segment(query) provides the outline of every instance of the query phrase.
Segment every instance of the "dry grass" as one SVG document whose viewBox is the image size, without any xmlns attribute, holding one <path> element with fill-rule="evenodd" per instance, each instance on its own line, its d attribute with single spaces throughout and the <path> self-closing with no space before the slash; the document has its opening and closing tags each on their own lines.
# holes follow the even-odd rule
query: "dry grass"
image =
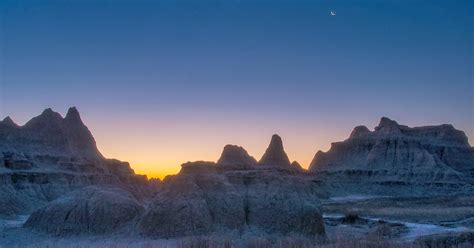
<svg viewBox="0 0 474 248">
<path fill-rule="evenodd" d="M 442 248 L 446 247 L 467 248 L 474 248 L 474 233 L 466 233 L 458 235 L 433 236 L 419 242 L 411 243 L 397 242 L 390 239 L 390 229 L 382 226 L 379 230 L 363 236 L 351 236 L 344 231 L 330 234 L 330 238 L 318 239 L 300 235 L 289 235 L 283 236 L 260 234 L 252 234 L 248 236 L 234 235 L 222 235 L 191 237 L 186 238 L 166 240 L 161 239 L 157 240 L 136 238 L 138 239 L 119 238 L 115 239 L 110 237 L 96 238 L 67 238 L 54 240 L 46 238 L 40 240 L 33 238 L 25 245 L 13 247 L 58 247 L 87 248 L 91 247 L 120 248 L 152 248 L 156 247 L 165 248 L 310 248 L 314 247 L 333 248 L 406 248 Z M 7 248 L 12 245 L 6 245 Z"/>
<path fill-rule="evenodd" d="M 220 240 L 218 241 L 203 237 L 192 238 L 170 243 L 169 242 L 155 241 L 151 240 L 133 243 L 123 243 L 111 241 L 103 242 L 85 242 L 69 243 L 45 242 L 27 247 L 68 247 L 79 248 L 94 247 L 117 248 L 152 248 L 156 247 L 165 248 L 244 248 L 311 248 L 315 247 L 330 248 L 443 248 L 447 247 L 460 248 L 470 248 L 474 247 L 472 242 L 465 242 L 461 244 L 448 244 L 445 242 L 433 241 L 425 243 L 403 243 L 395 242 L 379 237 L 369 237 L 358 239 L 341 239 L 320 243 L 310 239 L 288 238 L 273 240 L 262 238 L 256 238 L 244 241 L 240 240 Z"/>
</svg>

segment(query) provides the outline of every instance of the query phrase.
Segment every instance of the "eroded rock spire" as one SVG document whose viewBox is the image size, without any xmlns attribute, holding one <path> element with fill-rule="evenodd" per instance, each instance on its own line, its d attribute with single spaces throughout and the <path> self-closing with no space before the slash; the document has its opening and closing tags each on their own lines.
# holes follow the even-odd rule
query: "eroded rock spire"
<svg viewBox="0 0 474 248">
<path fill-rule="evenodd" d="M 289 159 L 287 155 L 284 150 L 282 141 L 281 137 L 276 134 L 275 133 L 272 137 L 271 141 L 266 151 L 258 163 L 260 165 L 274 165 L 278 166 L 289 167 L 291 164 Z"/>
</svg>

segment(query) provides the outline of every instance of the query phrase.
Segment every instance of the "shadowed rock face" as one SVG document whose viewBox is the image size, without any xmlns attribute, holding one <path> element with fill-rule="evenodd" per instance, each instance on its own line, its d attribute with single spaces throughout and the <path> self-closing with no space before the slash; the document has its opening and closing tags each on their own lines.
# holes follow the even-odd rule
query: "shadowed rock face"
<svg viewBox="0 0 474 248">
<path fill-rule="evenodd" d="M 212 163 L 199 161 L 199 162 L 183 164 L 180 173 L 175 176 L 168 176 L 161 185 L 160 191 L 155 197 L 138 224 L 139 232 L 143 235 L 162 238 L 166 238 L 206 234 L 230 229 L 243 231 L 250 228 L 270 233 L 286 233 L 293 232 L 311 236 L 324 235 L 324 227 L 319 207 L 319 197 L 321 193 L 311 177 L 301 174 L 295 174 L 288 171 L 275 169 L 262 170 L 258 168 L 233 170 L 219 170 L 220 166 Z"/>
<path fill-rule="evenodd" d="M 18 126 L 8 117 L 0 122 L 0 163 L 1 167 L 12 170 L 25 170 L 34 169 L 36 172 L 44 170 L 55 171 L 68 171 L 78 173 L 107 173 L 124 175 L 135 174 L 128 164 L 117 160 L 109 160 L 104 158 L 98 150 L 94 139 L 88 128 L 84 125 L 76 108 L 73 107 L 68 110 L 65 119 L 58 113 L 50 109 L 44 110 L 42 114 L 33 118 L 23 126 Z"/>
<path fill-rule="evenodd" d="M 50 233 L 57 235 L 82 234 L 92 233 L 97 234 L 115 231 L 138 216 L 139 214 L 143 212 L 143 208 L 131 194 L 125 191 L 115 188 L 105 188 L 87 187 L 71 193 L 60 198 L 33 212 L 27 221 L 24 226 L 40 231 Z"/>
<path fill-rule="evenodd" d="M 76 108 L 69 109 L 64 119 L 59 113 L 49 109 L 44 110 L 42 114 L 33 118 L 23 126 L 18 126 L 8 117 L 0 122 L 0 190 L 4 196 L 0 198 L 0 215 L 24 214 L 60 196 L 78 188 L 93 185 L 115 185 L 131 191 L 138 195 L 143 194 L 148 194 L 147 182 L 146 177 L 135 174 L 128 163 L 104 158 L 97 149 L 95 141 L 89 129 L 84 125 Z"/>
<path fill-rule="evenodd" d="M 258 163 L 260 165 L 269 165 L 282 167 L 287 168 L 289 168 L 291 164 L 289 159 L 283 148 L 283 143 L 281 137 L 275 134 L 276 135 L 273 135 L 270 143 L 264 154 Z"/>
<path fill-rule="evenodd" d="M 180 175 L 181 174 L 205 174 L 215 172 L 217 171 L 217 168 L 216 163 L 209 161 L 197 161 L 195 162 L 188 162 L 181 165 Z"/>
<path fill-rule="evenodd" d="M 318 151 L 311 164 L 309 170 L 316 173 L 322 181 L 333 181 L 358 183 L 358 187 L 362 187 L 364 183 L 368 183 L 395 188 L 399 186 L 419 185 L 426 188 L 439 187 L 439 192 L 432 189 L 432 193 L 453 192 L 471 192 L 474 181 L 474 149 L 469 145 L 466 135 L 461 131 L 457 130 L 451 125 L 446 125 L 419 127 L 410 128 L 387 118 L 383 117 L 373 132 L 362 126 L 356 127 L 351 134 L 349 139 L 342 142 L 333 143 L 330 150 L 326 152 Z M 415 193 L 425 194 L 426 190 L 416 191 L 416 187 L 411 190 Z"/>
<path fill-rule="evenodd" d="M 91 133 L 83 123 L 76 108 L 69 108 L 66 118 L 62 118 L 60 114 L 49 109 L 44 110 L 42 114 L 28 121 L 25 125 L 20 127 L 15 124 L 9 119 L 3 121 L 3 125 L 0 125 L 0 150 L 4 152 L 21 153 L 32 155 L 51 155 L 69 157 L 78 157 L 91 160 L 104 159 L 98 150 L 94 139 Z"/>
<path fill-rule="evenodd" d="M 324 235 L 324 227 L 319 207 L 318 196 L 320 192 L 310 176 L 289 172 L 300 167 L 297 163 L 291 164 L 283 149 L 281 138 L 275 135 L 261 162 L 261 166 L 256 166 L 256 161 L 242 147 L 227 145 L 218 163 L 203 161 L 184 163 L 179 175 L 167 177 L 157 188 L 156 195 L 145 210 L 136 199 L 147 195 L 145 191 L 128 164 L 117 160 L 106 160 L 97 152 L 92 136 L 82 123 L 76 109 L 71 109 L 65 118 L 49 109 L 40 116 L 33 119 L 23 127 L 16 127 L 7 121 L 2 136 L 10 145 L 1 153 L 7 166 L 0 171 L 2 186 L 0 204 L 2 210 L 9 204 L 17 209 L 6 208 L 12 213 L 41 207 L 32 213 L 25 226 L 39 231 L 60 235 L 113 232 L 123 228 L 131 228 L 146 236 L 167 238 L 206 234 L 230 229 L 241 231 L 249 229 L 272 233 L 288 233 L 293 232 L 311 236 Z M 29 145 L 22 137 L 32 140 Z M 34 147 L 44 142 L 44 146 Z M 32 203 L 39 204 L 33 208 Z"/>
<path fill-rule="evenodd" d="M 249 169 L 254 167 L 257 163 L 257 161 L 247 153 L 247 152 L 243 147 L 232 145 L 226 145 L 223 150 L 222 154 L 217 163 L 220 166 L 224 168 L 235 169 Z"/>
<path fill-rule="evenodd" d="M 291 167 L 292 167 L 296 170 L 300 171 L 304 171 L 304 170 L 300 164 L 296 161 L 294 161 L 291 163 Z"/>
<path fill-rule="evenodd" d="M 9 117 L 7 115 L 7 117 L 3 119 L 5 120 L 0 121 L 0 129 L 3 125 L 4 128 L 17 128 L 18 126 L 17 124 L 13 122 L 13 120 Z"/>
</svg>

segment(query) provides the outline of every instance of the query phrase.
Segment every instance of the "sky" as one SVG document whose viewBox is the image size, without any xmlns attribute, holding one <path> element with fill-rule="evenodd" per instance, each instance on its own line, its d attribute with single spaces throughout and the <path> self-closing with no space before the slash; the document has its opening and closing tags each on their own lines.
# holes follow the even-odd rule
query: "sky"
<svg viewBox="0 0 474 248">
<path fill-rule="evenodd" d="M 197 1 L 175 0 L 74 0 L 52 1 L 2 0 L 0 4 L 0 119 L 10 115 L 20 125 L 50 107 L 64 115 L 69 106 L 76 106 L 95 138 L 100 151 L 107 157 L 129 161 L 136 172 L 153 177 L 161 177 L 178 172 L 182 163 L 197 160 L 217 160 L 225 144 L 242 145 L 254 158 L 260 158 L 274 133 L 281 135 L 289 157 L 307 167 L 317 150 L 328 150 L 332 142 L 345 140 L 356 125 L 376 126 L 383 115 L 406 125 L 413 126 L 449 123 L 466 132 L 472 146 L 474 139 L 473 32 L 474 28 L 473 1 L 357 0 L 271 0 L 203 0 Z"/>
</svg>

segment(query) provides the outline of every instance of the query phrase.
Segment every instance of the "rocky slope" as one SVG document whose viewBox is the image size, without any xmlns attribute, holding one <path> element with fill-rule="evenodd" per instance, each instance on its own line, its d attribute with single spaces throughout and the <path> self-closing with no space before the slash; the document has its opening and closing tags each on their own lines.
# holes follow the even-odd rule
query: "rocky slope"
<svg viewBox="0 0 474 248">
<path fill-rule="evenodd" d="M 232 145 L 226 145 L 223 151 L 221 156 L 217 162 L 221 168 L 238 169 L 251 169 L 256 167 L 257 163 L 256 158 L 251 157 L 243 147 Z"/>
<path fill-rule="evenodd" d="M 76 108 L 72 107 L 68 111 L 64 119 L 60 114 L 49 109 L 44 110 L 42 114 L 30 120 L 23 126 L 18 126 L 8 117 L 0 123 L 0 148 L 4 154 L 11 153 L 15 155 L 22 154 L 32 156 L 49 156 L 87 159 L 91 160 L 104 159 L 98 150 L 91 133 L 83 123 Z"/>
<path fill-rule="evenodd" d="M 314 237 L 325 235 L 324 223 L 319 209 L 321 192 L 310 176 L 294 172 L 295 164 L 290 164 L 288 158 L 284 152 L 281 138 L 275 134 L 264 158 L 271 154 L 273 159 L 262 159 L 259 164 L 240 146 L 226 145 L 217 163 L 202 161 L 184 163 L 180 172 L 176 175 L 167 177 L 160 183 L 156 194 L 149 203 L 141 202 L 133 195 L 119 189 L 107 187 L 87 187 L 61 197 L 34 212 L 24 226 L 43 232 L 59 235 L 111 233 L 126 229 L 131 233 L 154 238 L 171 238 L 229 232 L 247 232 L 256 233 L 285 234 L 294 233 Z M 279 158 L 284 158 L 284 164 Z"/>
<path fill-rule="evenodd" d="M 85 187 L 85 188 L 75 191 L 55 200 L 44 207 L 34 211 L 24 226 L 56 235 L 79 234 L 87 233 L 100 234 L 113 232 L 124 226 L 143 212 L 144 208 L 129 192 L 117 188 L 91 187 Z"/>
<path fill-rule="evenodd" d="M 355 128 L 348 139 L 342 142 L 333 143 L 329 151 L 325 152 L 318 151 L 310 165 L 309 170 L 314 173 L 321 185 L 327 187 L 332 191 L 347 194 L 353 193 L 362 194 L 382 194 L 389 195 L 473 193 L 474 177 L 474 149 L 469 145 L 466 135 L 461 131 L 457 130 L 451 125 L 430 126 L 410 128 L 384 117 L 374 131 L 370 131 L 366 126 L 360 126 Z"/>
<path fill-rule="evenodd" d="M 82 121 L 76 108 L 70 108 L 65 117 L 47 108 L 42 114 L 30 120 L 23 126 L 18 126 L 8 117 L 0 122 L 0 215 L 12 215 L 22 213 L 27 213 L 44 204 L 62 195 L 78 188 L 93 185 L 117 185 L 139 196 L 149 194 L 148 183 L 145 176 L 136 175 L 127 162 L 104 158 L 97 149 L 94 138 Z"/>
<path fill-rule="evenodd" d="M 302 174 L 291 173 L 293 168 L 284 152 L 281 138 L 275 135 L 263 159 L 256 166 L 256 161 L 242 147 L 226 145 L 218 163 L 201 161 L 183 164 L 180 173 L 175 176 L 169 176 L 163 182 L 160 190 L 139 222 L 139 231 L 142 235 L 165 238 L 206 234 L 228 230 L 237 230 L 241 231 L 252 230 L 256 232 L 279 233 L 298 233 L 311 236 L 324 235 L 324 227 L 322 218 L 319 208 L 319 197 L 321 193 L 310 177 Z"/>
<path fill-rule="evenodd" d="M 285 151 L 284 150 L 282 141 L 281 137 L 275 134 L 272 137 L 269 145 L 262 157 L 258 162 L 258 168 L 262 169 L 264 168 L 277 169 L 279 170 L 300 173 L 304 171 L 298 162 L 295 161 L 291 163 Z"/>
<path fill-rule="evenodd" d="M 269 165 L 281 167 L 286 168 L 290 167 L 290 161 L 285 151 L 284 150 L 282 140 L 278 135 L 273 135 L 270 143 L 268 147 L 259 162 L 259 165 Z"/>
</svg>

